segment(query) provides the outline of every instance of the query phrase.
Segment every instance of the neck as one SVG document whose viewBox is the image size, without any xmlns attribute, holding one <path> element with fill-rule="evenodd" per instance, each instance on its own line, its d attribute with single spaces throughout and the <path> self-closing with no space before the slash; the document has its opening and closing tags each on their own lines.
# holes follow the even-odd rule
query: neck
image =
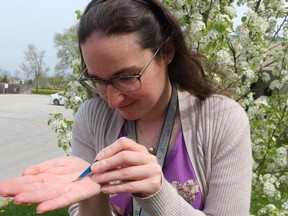
<svg viewBox="0 0 288 216">
<path fill-rule="evenodd" d="M 138 142 L 146 146 L 147 149 L 151 151 L 157 149 L 157 146 L 159 141 L 160 135 L 161 137 L 163 127 L 165 127 L 166 134 L 168 129 L 170 132 L 168 124 L 169 125 L 171 125 L 171 114 L 173 116 L 172 119 L 174 119 L 176 115 L 176 112 L 174 115 L 173 108 L 173 103 L 175 107 L 175 100 L 177 100 L 177 95 L 176 97 L 172 102 L 171 100 L 171 105 L 172 107 L 169 108 L 169 103 L 170 99 L 172 96 L 172 87 L 170 90 L 169 96 L 168 100 L 166 97 L 166 102 L 164 107 L 160 114 L 157 118 L 153 118 L 149 120 L 146 119 L 142 121 L 138 120 L 136 125 L 136 130 L 137 138 Z M 169 109 L 170 109 L 169 113 L 169 117 L 166 117 L 168 110 Z M 172 125 L 173 125 L 174 124 L 174 120 L 172 120 Z M 173 130 L 173 126 L 172 126 L 172 130 Z"/>
</svg>

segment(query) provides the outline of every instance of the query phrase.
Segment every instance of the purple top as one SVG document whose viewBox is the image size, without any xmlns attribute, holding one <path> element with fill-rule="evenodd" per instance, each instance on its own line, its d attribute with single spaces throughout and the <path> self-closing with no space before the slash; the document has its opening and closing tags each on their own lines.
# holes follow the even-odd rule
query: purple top
<svg viewBox="0 0 288 216">
<path fill-rule="evenodd" d="M 177 189 L 179 194 L 189 203 L 196 209 L 203 210 L 203 201 L 196 175 L 188 155 L 184 140 L 182 128 L 178 133 L 175 145 L 167 155 L 163 167 L 164 178 L 169 182 Z M 130 194 L 116 194 L 110 196 L 110 200 L 111 204 L 117 212 L 121 215 L 125 216 L 134 215 L 130 212 L 132 211 L 132 199 Z"/>
</svg>

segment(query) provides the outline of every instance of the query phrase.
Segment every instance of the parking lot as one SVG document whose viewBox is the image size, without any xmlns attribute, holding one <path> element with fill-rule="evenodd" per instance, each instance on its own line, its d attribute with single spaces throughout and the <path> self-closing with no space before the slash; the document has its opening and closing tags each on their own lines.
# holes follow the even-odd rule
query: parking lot
<svg viewBox="0 0 288 216">
<path fill-rule="evenodd" d="M 49 159 L 65 155 L 65 152 L 57 146 L 57 137 L 51 126 L 48 126 L 47 122 L 50 117 L 49 113 L 63 113 L 64 117 L 69 119 L 73 119 L 72 111 L 64 109 L 64 106 L 58 106 L 49 104 L 49 96 L 45 95 L 0 95 L 0 153 L 1 157 L 0 170 L 0 181 L 8 178 L 20 176 L 24 168 L 30 165 L 36 164 Z"/>
</svg>

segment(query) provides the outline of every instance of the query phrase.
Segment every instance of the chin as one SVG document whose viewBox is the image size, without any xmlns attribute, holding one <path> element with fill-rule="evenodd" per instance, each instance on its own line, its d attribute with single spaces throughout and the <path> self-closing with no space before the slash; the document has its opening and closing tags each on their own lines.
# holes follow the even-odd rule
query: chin
<svg viewBox="0 0 288 216">
<path fill-rule="evenodd" d="M 125 119 L 130 120 L 136 120 L 140 117 L 139 116 L 134 114 L 135 113 L 131 113 L 123 112 L 119 111 L 121 116 Z"/>
</svg>

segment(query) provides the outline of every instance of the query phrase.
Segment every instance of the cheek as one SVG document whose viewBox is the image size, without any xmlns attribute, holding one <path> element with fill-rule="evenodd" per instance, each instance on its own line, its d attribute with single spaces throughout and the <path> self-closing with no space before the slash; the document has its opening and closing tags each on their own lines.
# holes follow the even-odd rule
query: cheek
<svg viewBox="0 0 288 216">
<path fill-rule="evenodd" d="M 142 86 L 143 89 L 145 89 L 145 91 L 148 91 L 155 94 L 160 91 L 160 92 L 163 91 L 163 90 L 169 81 L 168 74 L 169 73 L 166 73 L 164 69 L 159 69 L 158 67 L 158 70 L 154 70 L 149 77 L 145 77 L 145 79 L 143 79 Z"/>
<path fill-rule="evenodd" d="M 156 80 L 154 83 L 146 84 L 143 83 L 142 87 L 139 92 L 135 93 L 132 97 L 140 101 L 142 105 L 153 104 L 157 101 L 159 97 L 160 91 L 159 87 L 163 84 L 162 83 L 158 83 Z"/>
<path fill-rule="evenodd" d="M 167 80 L 168 74 L 167 69 L 163 63 L 162 64 L 162 60 L 161 62 L 156 62 L 158 63 L 154 64 L 152 68 L 150 68 L 151 72 L 150 70 L 149 76 L 146 77 L 149 83 L 152 83 L 154 85 L 163 84 Z"/>
</svg>

